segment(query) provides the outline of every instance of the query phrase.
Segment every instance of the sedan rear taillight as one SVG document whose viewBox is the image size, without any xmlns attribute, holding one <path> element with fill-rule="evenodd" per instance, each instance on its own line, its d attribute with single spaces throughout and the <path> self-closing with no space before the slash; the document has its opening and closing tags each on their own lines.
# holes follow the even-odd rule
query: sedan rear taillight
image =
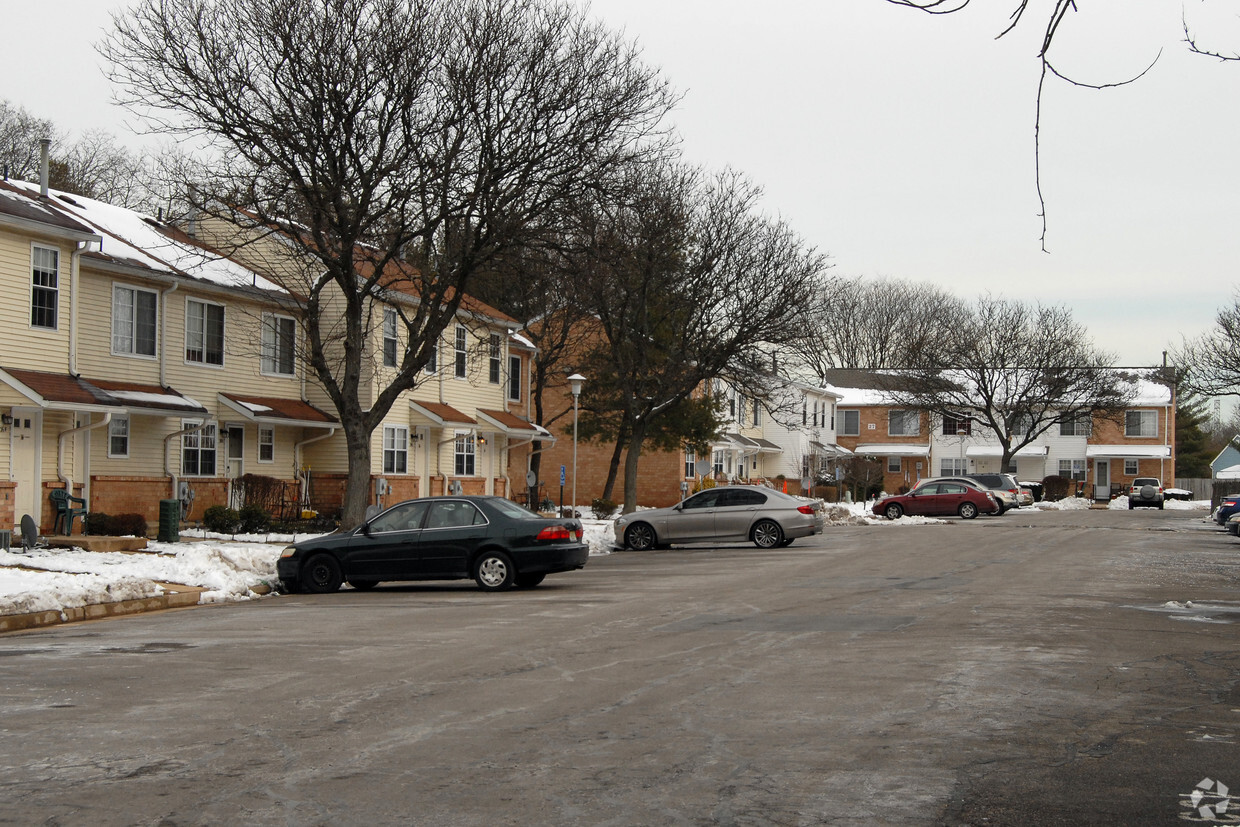
<svg viewBox="0 0 1240 827">
<path fill-rule="evenodd" d="M 582 528 L 570 529 L 570 527 L 563 525 L 549 526 L 542 529 L 536 537 L 536 540 L 545 541 L 566 540 L 564 541 L 575 540 L 580 541 L 584 533 Z"/>
<path fill-rule="evenodd" d="M 803 505 L 796 508 L 799 512 L 804 514 L 811 515 L 815 513 L 815 508 L 811 505 Z"/>
</svg>

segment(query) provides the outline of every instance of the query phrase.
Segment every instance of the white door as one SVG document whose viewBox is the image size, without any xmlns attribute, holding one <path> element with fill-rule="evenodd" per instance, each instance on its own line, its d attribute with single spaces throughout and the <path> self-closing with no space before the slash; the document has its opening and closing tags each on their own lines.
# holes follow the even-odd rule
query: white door
<svg viewBox="0 0 1240 827">
<path fill-rule="evenodd" d="M 20 522 L 22 516 L 28 514 L 34 519 L 36 526 L 40 524 L 42 507 L 41 464 L 41 449 L 42 415 L 40 410 L 27 408 L 12 408 L 13 423 L 10 428 L 12 476 L 15 485 L 15 521 Z"/>
<path fill-rule="evenodd" d="M 229 489 L 230 507 L 240 509 L 243 504 L 243 492 L 240 486 L 234 483 L 244 474 L 243 458 L 244 454 L 244 426 L 236 425 L 230 425 L 225 428 L 226 440 L 226 475 L 229 481 Z"/>
<path fill-rule="evenodd" d="M 1095 459 L 1095 494 L 1094 496 L 1096 500 L 1110 500 L 1109 464 L 1109 460 Z"/>
</svg>

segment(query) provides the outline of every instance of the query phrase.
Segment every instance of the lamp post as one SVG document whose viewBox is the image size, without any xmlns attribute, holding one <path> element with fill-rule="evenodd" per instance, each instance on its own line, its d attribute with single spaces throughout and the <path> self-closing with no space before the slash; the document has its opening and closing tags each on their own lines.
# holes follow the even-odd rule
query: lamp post
<svg viewBox="0 0 1240 827">
<path fill-rule="evenodd" d="M 573 438 L 573 457 L 572 461 L 573 473 L 572 498 L 572 510 L 571 514 L 575 519 L 577 511 L 576 507 L 577 501 L 577 452 L 578 430 L 578 414 L 579 398 L 585 377 L 579 374 L 575 373 L 568 377 L 573 398 L 574 421 Z"/>
</svg>

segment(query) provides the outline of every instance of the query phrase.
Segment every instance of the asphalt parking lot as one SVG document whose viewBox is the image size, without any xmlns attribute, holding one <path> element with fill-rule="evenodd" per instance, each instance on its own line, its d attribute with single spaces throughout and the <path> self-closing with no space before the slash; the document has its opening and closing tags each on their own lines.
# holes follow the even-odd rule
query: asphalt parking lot
<svg viewBox="0 0 1240 827">
<path fill-rule="evenodd" d="M 1140 510 L 1010 514 L 933 526 L 848 526 L 774 552 L 741 546 L 611 554 L 533 589 L 488 596 L 464 583 L 416 584 L 321 596 L 298 595 L 19 633 L 0 638 L 4 678 L 0 696 L 0 823 L 27 824 L 978 824 L 1166 824 L 1219 805 L 1217 782 L 1240 789 L 1240 625 L 1240 544 L 1205 521 L 1203 512 Z"/>
</svg>

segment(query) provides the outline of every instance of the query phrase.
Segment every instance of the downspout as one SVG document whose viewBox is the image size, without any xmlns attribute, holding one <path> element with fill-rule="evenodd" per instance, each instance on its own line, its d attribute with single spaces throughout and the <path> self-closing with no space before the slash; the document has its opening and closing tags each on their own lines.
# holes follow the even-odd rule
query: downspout
<svg viewBox="0 0 1240 827">
<path fill-rule="evenodd" d="M 80 256 L 89 248 L 89 242 L 78 243 L 71 255 L 70 278 L 70 308 L 69 331 L 68 372 L 71 376 L 78 376 L 77 362 L 78 326 L 78 299 L 80 276 Z"/>
<path fill-rule="evenodd" d="M 169 387 L 166 378 L 166 358 L 168 350 L 166 337 L 167 315 L 167 296 L 179 288 L 179 283 L 174 282 L 171 286 L 160 292 L 160 300 L 161 304 L 160 311 L 159 379 L 161 387 Z"/>
<path fill-rule="evenodd" d="M 100 422 L 73 428 L 60 432 L 58 440 L 57 475 L 67 491 L 72 495 L 72 479 L 64 472 L 66 438 L 72 435 L 97 429 L 109 425 L 113 414 L 108 411 Z M 89 479 L 89 454 L 86 458 L 87 464 L 87 479 Z M 89 496 L 89 491 L 84 491 Z"/>
<path fill-rule="evenodd" d="M 301 462 L 302 450 L 305 446 L 325 440 L 333 436 L 337 429 L 334 425 L 325 433 L 294 444 L 294 458 L 295 468 L 298 475 L 299 485 L 302 489 L 300 499 L 301 502 L 308 502 L 308 491 L 305 486 L 305 478 L 302 474 L 302 464 Z"/>
<path fill-rule="evenodd" d="M 171 498 L 178 499 L 178 476 L 173 471 L 170 465 L 169 449 L 171 439 L 201 430 L 216 423 L 215 417 L 210 417 L 202 422 L 170 433 L 164 437 L 165 475 L 171 479 Z"/>
</svg>

